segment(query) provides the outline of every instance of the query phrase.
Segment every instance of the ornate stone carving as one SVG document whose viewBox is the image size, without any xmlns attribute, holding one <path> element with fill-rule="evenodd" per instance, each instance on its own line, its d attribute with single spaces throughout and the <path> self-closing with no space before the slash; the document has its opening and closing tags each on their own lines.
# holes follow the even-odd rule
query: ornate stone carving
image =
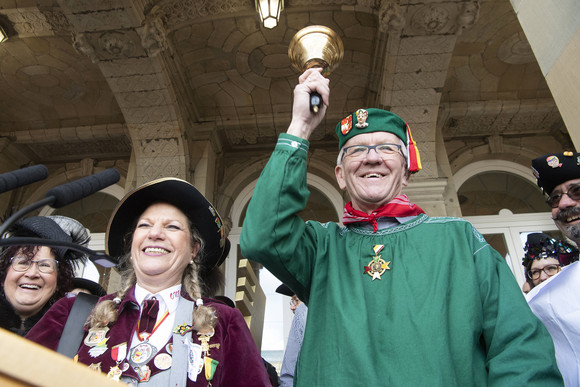
<svg viewBox="0 0 580 387">
<path fill-rule="evenodd" d="M 159 54 L 159 52 L 166 50 L 168 46 L 165 29 L 164 30 L 163 24 L 159 18 L 154 18 L 146 21 L 143 27 L 136 29 L 141 39 L 141 43 L 150 57 L 154 57 Z"/>
<path fill-rule="evenodd" d="M 52 8 L 47 10 L 45 9 L 41 9 L 41 13 L 45 16 L 46 20 L 51 27 L 55 34 L 61 35 L 59 34 L 69 33 L 72 31 L 72 27 L 65 15 L 60 8 Z"/>
<path fill-rule="evenodd" d="M 443 7 L 436 5 L 429 5 L 419 9 L 413 16 L 411 20 L 411 26 L 415 29 L 423 31 L 428 34 L 435 34 L 443 32 L 448 25 L 450 17 L 449 12 Z"/>
<path fill-rule="evenodd" d="M 176 24 L 198 18 L 230 13 L 234 13 L 254 8 L 253 1 L 241 0 L 163 0 L 153 8 L 150 15 L 156 17 L 158 16 L 167 23 L 168 27 Z"/>
<path fill-rule="evenodd" d="M 404 28 L 406 21 L 403 12 L 401 8 L 398 4 L 390 2 L 383 1 L 380 8 L 379 13 L 379 28 L 381 32 L 400 32 Z"/>
<path fill-rule="evenodd" d="M 465 30 L 473 26 L 478 19 L 480 7 L 479 0 L 463 2 L 462 8 L 456 20 L 457 26 L 457 34 L 461 34 Z"/>
<path fill-rule="evenodd" d="M 390 1 L 392 0 L 387 0 L 383 1 L 379 0 L 358 0 L 354 2 L 357 6 L 357 7 L 361 7 L 373 9 L 379 9 L 384 2 Z M 335 2 L 338 3 L 338 2 L 339 1 Z"/>
<path fill-rule="evenodd" d="M 146 140 L 141 140 L 137 141 L 139 145 L 136 150 L 138 174 L 144 181 L 148 181 L 165 176 L 170 176 L 186 178 L 185 173 L 186 173 L 183 152 L 183 146 L 179 138 L 154 138 Z"/>
<path fill-rule="evenodd" d="M 361 5 L 361 3 L 375 3 L 379 0 L 320 0 L 289 0 L 286 5 L 293 6 L 302 6 L 323 5 Z"/>
<path fill-rule="evenodd" d="M 14 30 L 18 35 L 21 38 L 36 36 L 42 36 L 53 35 L 52 29 L 45 16 L 37 8 L 26 8 L 28 9 L 16 10 L 11 10 L 6 12 L 6 15 L 12 24 Z"/>
<path fill-rule="evenodd" d="M 117 31 L 110 31 L 112 32 L 107 32 L 100 36 L 99 41 L 100 47 L 108 53 L 115 58 L 130 57 L 134 55 L 135 49 L 135 45 L 133 41 L 125 34 L 121 32 Z"/>
<path fill-rule="evenodd" d="M 73 34 L 73 48 L 79 53 L 88 57 L 93 63 L 97 63 L 99 60 L 96 54 L 95 50 L 93 46 L 89 41 L 87 37 L 84 33 Z"/>
</svg>

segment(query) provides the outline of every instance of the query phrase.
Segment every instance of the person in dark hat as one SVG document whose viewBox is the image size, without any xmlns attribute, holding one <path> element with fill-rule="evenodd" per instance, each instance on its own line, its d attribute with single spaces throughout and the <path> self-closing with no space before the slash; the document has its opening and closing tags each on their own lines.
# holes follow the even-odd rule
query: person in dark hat
<svg viewBox="0 0 580 387">
<path fill-rule="evenodd" d="M 122 285 L 121 290 L 100 299 L 88 320 L 84 339 L 75 357 L 78 362 L 105 373 L 108 377 L 132 384 L 147 382 L 148 386 L 182 385 L 193 386 L 269 386 L 269 380 L 257 347 L 240 312 L 205 296 L 221 285 L 214 283 L 220 265 L 228 254 L 230 245 L 225 235 L 221 218 L 215 209 L 195 187 L 186 181 L 174 178 L 163 178 L 145 184 L 128 193 L 116 207 L 109 221 L 106 234 L 106 246 L 109 256 L 120 256 Z M 59 301 L 29 333 L 28 338 L 53 350 L 57 348 L 60 334 L 75 299 L 68 298 Z"/>
<path fill-rule="evenodd" d="M 407 385 L 563 385 L 556 363 L 552 340 L 542 324 L 530 310 L 506 261 L 469 222 L 458 218 L 431 218 L 402 192 L 412 175 L 422 169 L 419 153 L 409 126 L 402 118 L 390 111 L 371 107 L 358 109 L 344 117 L 336 126 L 339 148 L 335 176 L 339 187 L 347 192 L 350 200 L 345 206 L 342 224 L 304 221 L 298 215 L 306 206 L 309 194 L 307 183 L 308 140 L 315 129 L 324 119 L 330 95 L 329 80 L 323 77 L 319 69 L 309 69 L 302 74 L 294 91 L 292 119 L 286 133 L 281 134 L 269 161 L 259 177 L 246 213 L 240 240 L 242 255 L 263 265 L 308 305 L 308 320 L 294 381 L 295 386 Z M 316 114 L 309 105 L 311 92 L 319 92 L 324 104 Z"/>
<path fill-rule="evenodd" d="M 0 327 L 6 329 L 23 336 L 36 324 L 48 309 L 68 291 L 72 288 L 72 280 L 74 271 L 73 264 L 82 256 L 75 251 L 63 247 L 31 246 L 16 245 L 7 247 L 2 252 L 0 263 L 0 279 L 2 283 L 2 293 L 0 297 Z M 51 241 L 62 242 L 78 242 L 70 236 L 50 217 L 34 216 L 22 220 L 14 225 L 8 232 L 6 237 L 24 237 L 43 238 Z M 79 223 L 67 217 L 67 222 L 76 222 L 82 227 Z"/>
<path fill-rule="evenodd" d="M 529 285 L 530 290 L 544 281 L 560 272 L 563 267 L 578 260 L 578 249 L 567 243 L 556 239 L 545 233 L 532 233 L 527 236 L 527 241 L 524 248 L 525 254 L 523 258 L 522 263 L 525 269 L 526 280 Z"/>
<path fill-rule="evenodd" d="M 307 318 L 308 308 L 286 284 L 282 284 L 277 287 L 276 292 L 283 295 L 290 297 L 290 308 L 294 315 L 289 333 L 285 350 L 280 375 L 280 387 L 292 387 L 294 384 L 294 375 L 297 361 L 302 345 Z"/>
<path fill-rule="evenodd" d="M 285 284 L 280 284 L 276 289 L 277 293 L 291 297 L 290 303 L 290 307 L 291 311 L 295 314 L 296 310 L 300 305 L 304 304 L 289 287 Z"/>
<path fill-rule="evenodd" d="M 64 216 L 56 215 L 49 215 L 47 217 L 53 220 L 72 238 L 73 242 L 87 248 L 91 239 L 89 232 L 81 223 L 73 219 Z M 67 296 L 74 296 L 81 292 L 94 295 L 94 296 L 101 297 L 106 295 L 106 290 L 97 282 L 81 277 L 74 277 L 71 291 L 67 292 Z M 87 265 L 87 257 L 83 256 L 83 262 L 78 262 L 80 267 L 81 264 Z M 79 269 L 76 266 L 75 269 Z"/>
<path fill-rule="evenodd" d="M 552 208 L 552 217 L 556 225 L 562 232 L 567 237 L 580 247 L 580 153 L 568 152 L 547 154 L 532 160 L 532 171 L 537 180 L 538 185 L 546 196 L 548 205 Z"/>
<path fill-rule="evenodd" d="M 537 285 L 525 296 L 531 309 L 545 325 L 553 338 L 557 362 L 567 386 L 580 386 L 580 357 L 576 349 L 580 347 L 580 316 L 577 312 L 580 308 L 580 297 L 576 296 L 580 293 L 580 264 L 573 261 L 578 259 L 578 251 L 573 251 L 572 260 L 572 264 L 566 266 L 559 255 L 560 264 L 558 275 Z M 578 246 L 580 245 L 580 153 L 566 151 L 561 153 L 552 153 L 540 156 L 532 160 L 532 171 L 537 180 L 538 185 L 547 198 L 547 202 L 551 209 L 554 222 L 560 231 Z M 546 255 L 559 253 L 559 245 L 554 248 L 550 246 L 548 250 L 555 250 Z M 544 271 L 555 271 L 553 267 Z"/>
</svg>

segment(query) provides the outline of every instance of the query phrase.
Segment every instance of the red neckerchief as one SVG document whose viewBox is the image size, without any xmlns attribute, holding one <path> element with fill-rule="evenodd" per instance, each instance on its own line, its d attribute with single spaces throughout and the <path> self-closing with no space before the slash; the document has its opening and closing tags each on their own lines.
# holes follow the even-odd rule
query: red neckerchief
<svg viewBox="0 0 580 387">
<path fill-rule="evenodd" d="M 352 207 L 352 202 L 349 202 L 345 205 L 342 223 L 345 224 L 361 222 L 368 222 L 372 224 L 374 233 L 378 228 L 377 219 L 383 217 L 401 217 L 414 216 L 425 213 L 419 206 L 411 203 L 406 195 L 403 194 L 396 197 L 386 204 L 375 210 L 370 214 L 357 210 Z"/>
</svg>

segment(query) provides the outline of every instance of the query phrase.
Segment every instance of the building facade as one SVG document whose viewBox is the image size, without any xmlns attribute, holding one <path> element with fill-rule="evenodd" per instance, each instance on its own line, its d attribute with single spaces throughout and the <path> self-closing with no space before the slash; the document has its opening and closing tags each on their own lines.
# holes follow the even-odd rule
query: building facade
<svg viewBox="0 0 580 387">
<path fill-rule="evenodd" d="M 392 110 L 408 122 L 421 152 L 423 171 L 413 176 L 405 193 L 432 216 L 460 216 L 468 218 L 507 259 L 519 283 L 523 282 L 521 233 L 554 230 L 549 211 L 530 171 L 531 159 L 549 152 L 574 150 L 580 142 L 579 76 L 580 3 L 571 0 L 287 0 L 276 28 L 268 29 L 261 24 L 253 0 L 0 0 L 0 24 L 9 37 L 0 47 L 0 174 L 34 164 L 45 164 L 50 172 L 46 180 L 0 194 L 0 213 L 5 218 L 18 209 L 42 199 L 49 188 L 113 167 L 121 173 L 120 183 L 60 209 L 41 208 L 40 215 L 56 213 L 77 218 L 93 232 L 92 248 L 104 250 L 103 234 L 111 211 L 124 194 L 139 184 L 169 175 L 191 181 L 216 207 L 227 223 L 232 250 L 223 267 L 227 279 L 224 294 L 235 300 L 259 341 L 265 298 L 259 284 L 259 266 L 240 254 L 238 244 L 245 210 L 258 177 L 274 146 L 278 134 L 285 131 L 291 118 L 292 91 L 299 75 L 288 59 L 288 44 L 296 32 L 307 25 L 325 25 L 340 35 L 345 48 L 343 61 L 330 76 L 331 102 L 325 119 L 311 141 L 308 181 L 312 194 L 303 218 L 339 222 L 346 196 L 337 186 L 333 172 L 338 149 L 334 129 L 337 122 L 357 108 L 376 107 Z M 101 281 L 111 292 L 119 285 L 115 270 L 101 270 Z"/>
</svg>

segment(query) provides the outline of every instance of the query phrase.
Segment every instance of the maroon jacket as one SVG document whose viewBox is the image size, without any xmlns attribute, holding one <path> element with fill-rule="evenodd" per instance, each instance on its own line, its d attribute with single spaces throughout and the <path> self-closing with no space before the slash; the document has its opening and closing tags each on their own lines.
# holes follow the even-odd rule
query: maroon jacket
<svg viewBox="0 0 580 387">
<path fill-rule="evenodd" d="M 225 305 L 216 300 L 204 298 L 204 304 L 213 306 L 216 310 L 218 315 L 218 322 L 215 328 L 215 333 L 209 344 L 219 344 L 219 348 L 213 345 L 210 350 L 211 357 L 219 362 L 211 382 L 212 386 L 271 386 L 262 358 L 240 311 Z M 119 318 L 110 328 L 106 335 L 109 339 L 107 343 L 107 350 L 102 354 L 96 357 L 90 356 L 88 352 L 90 348 L 83 343 L 78 352 L 78 361 L 87 365 L 100 363 L 101 372 L 107 373 L 116 364 L 111 357 L 111 348 L 124 342 L 130 343 L 139 319 L 139 307 L 134 296 L 134 290 L 130 290 L 119 306 Z M 56 350 L 66 322 L 75 298 L 63 298 L 53 305 L 37 324 L 27 333 L 26 338 L 53 350 Z M 203 372 L 197 376 L 197 383 L 188 379 L 187 386 L 206 386 L 207 382 Z M 148 364 L 151 368 L 152 375 L 161 372 L 151 360 Z M 130 367 L 122 375 L 136 377 L 134 370 Z M 113 299 L 115 295 L 107 295 L 100 300 Z M 196 333 L 192 335 L 194 342 L 199 343 Z M 167 352 L 167 347 L 160 349 L 159 353 Z M 191 300 L 189 296 L 182 291 L 182 296 Z"/>
</svg>

